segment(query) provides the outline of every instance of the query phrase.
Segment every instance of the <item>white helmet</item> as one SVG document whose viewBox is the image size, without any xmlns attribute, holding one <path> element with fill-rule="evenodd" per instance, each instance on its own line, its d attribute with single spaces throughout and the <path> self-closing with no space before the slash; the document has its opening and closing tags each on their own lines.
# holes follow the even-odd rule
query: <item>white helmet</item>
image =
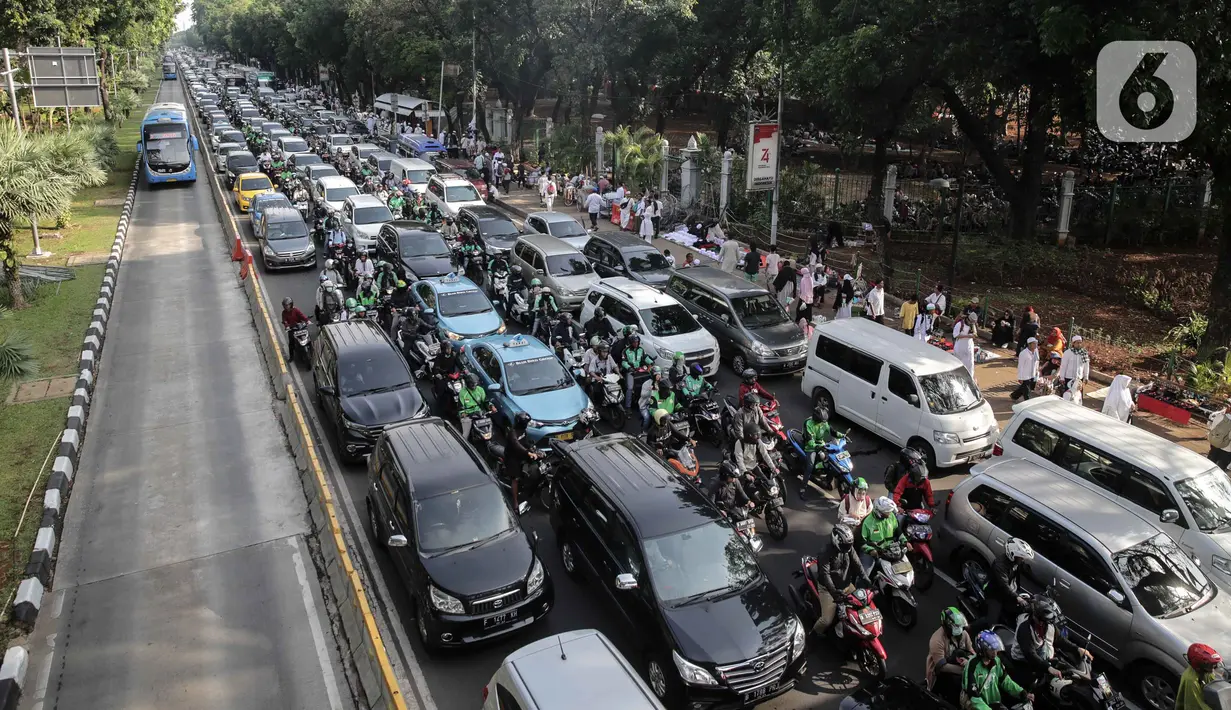
<svg viewBox="0 0 1231 710">
<path fill-rule="evenodd" d="M 897 506 L 893 499 L 886 496 L 879 496 L 873 503 L 873 511 L 879 517 L 884 518 L 897 513 Z"/>
<path fill-rule="evenodd" d="M 1033 561 L 1035 557 L 1035 553 L 1031 546 L 1026 542 L 1018 538 L 1009 538 L 1005 544 L 1005 556 L 1010 562 Z"/>
<path fill-rule="evenodd" d="M 325 263 L 325 270 L 332 270 L 335 266 L 335 261 L 332 259 L 327 259 Z"/>
<path fill-rule="evenodd" d="M 327 292 L 331 292 L 335 290 L 336 286 L 331 280 L 325 279 L 321 284 L 322 289 Z"/>
</svg>

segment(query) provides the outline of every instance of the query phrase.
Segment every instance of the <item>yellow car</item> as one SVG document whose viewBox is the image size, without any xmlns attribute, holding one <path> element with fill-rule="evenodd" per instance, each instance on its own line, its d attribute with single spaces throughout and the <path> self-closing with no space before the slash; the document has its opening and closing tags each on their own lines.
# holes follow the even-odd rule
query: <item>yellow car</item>
<svg viewBox="0 0 1231 710">
<path fill-rule="evenodd" d="M 273 185 L 269 177 L 261 172 L 241 173 L 236 179 L 233 188 L 240 211 L 247 213 L 250 207 L 251 200 L 255 195 L 274 192 Z"/>
</svg>

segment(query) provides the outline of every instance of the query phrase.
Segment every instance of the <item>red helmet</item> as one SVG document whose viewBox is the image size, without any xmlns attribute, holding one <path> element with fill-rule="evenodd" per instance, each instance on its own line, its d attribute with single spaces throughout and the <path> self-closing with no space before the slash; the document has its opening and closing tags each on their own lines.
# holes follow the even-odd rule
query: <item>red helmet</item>
<svg viewBox="0 0 1231 710">
<path fill-rule="evenodd" d="M 1200 643 L 1194 643 L 1188 649 L 1186 653 L 1186 658 L 1190 666 L 1199 671 L 1208 671 L 1221 664 L 1222 660 L 1221 656 L 1215 649 L 1208 645 Z"/>
</svg>

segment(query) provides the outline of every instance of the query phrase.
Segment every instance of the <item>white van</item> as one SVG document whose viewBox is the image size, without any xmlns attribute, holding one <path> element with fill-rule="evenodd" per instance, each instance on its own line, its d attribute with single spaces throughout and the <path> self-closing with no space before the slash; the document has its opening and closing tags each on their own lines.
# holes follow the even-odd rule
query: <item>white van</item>
<svg viewBox="0 0 1231 710">
<path fill-rule="evenodd" d="M 961 362 L 950 353 L 865 318 L 849 318 L 821 323 L 814 332 L 800 389 L 815 402 L 823 402 L 831 411 L 899 446 L 909 445 L 924 453 L 930 467 L 949 467 L 979 460 L 990 452 L 999 431 L 992 409 Z"/>
<path fill-rule="evenodd" d="M 574 710 L 579 707 L 588 710 L 665 710 L 653 694 L 610 641 L 599 631 L 588 629 L 567 632 L 545 638 L 525 646 L 508 656 L 483 690 L 483 710 Z"/>
<path fill-rule="evenodd" d="M 1154 523 L 1199 562 L 1220 586 L 1231 590 L 1231 480 L 1215 463 L 1193 451 L 1147 431 L 1053 396 L 1033 398 L 1014 406 L 1014 414 L 992 451 L 994 461 L 1002 457 L 1021 458 L 1082 484 Z"/>
<path fill-rule="evenodd" d="M 425 193 L 429 179 L 438 171 L 431 164 L 421 159 L 400 157 L 392 160 L 389 169 L 399 183 L 403 180 L 409 180 L 411 189 L 417 193 Z"/>
</svg>

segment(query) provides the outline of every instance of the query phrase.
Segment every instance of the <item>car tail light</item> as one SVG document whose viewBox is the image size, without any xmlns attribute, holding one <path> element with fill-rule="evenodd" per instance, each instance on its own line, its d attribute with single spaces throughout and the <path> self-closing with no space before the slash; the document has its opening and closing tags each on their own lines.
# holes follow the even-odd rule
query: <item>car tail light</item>
<svg viewBox="0 0 1231 710">
<path fill-rule="evenodd" d="M 955 491 L 951 489 L 946 497 L 945 504 L 945 518 L 947 521 L 949 517 L 950 505 L 954 495 Z"/>
<path fill-rule="evenodd" d="M 482 702 L 486 703 L 489 693 L 489 689 L 487 685 L 485 685 L 482 690 Z"/>
<path fill-rule="evenodd" d="M 992 449 L 992 456 L 999 456 L 1003 455 L 1003 447 L 997 442 Z"/>
</svg>

